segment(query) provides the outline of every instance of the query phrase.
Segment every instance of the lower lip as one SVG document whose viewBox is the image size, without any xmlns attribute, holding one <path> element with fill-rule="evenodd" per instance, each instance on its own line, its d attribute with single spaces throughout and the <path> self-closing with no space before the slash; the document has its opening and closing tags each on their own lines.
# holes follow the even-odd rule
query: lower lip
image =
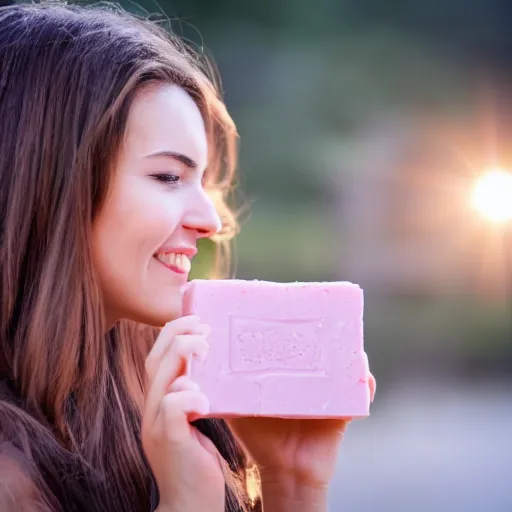
<svg viewBox="0 0 512 512">
<path fill-rule="evenodd" d="M 176 274 L 183 275 L 183 276 L 187 275 L 187 272 L 180 268 L 172 265 L 168 265 L 157 258 L 155 257 L 153 258 L 156 260 L 165 267 L 170 270 L 176 273 Z"/>
</svg>

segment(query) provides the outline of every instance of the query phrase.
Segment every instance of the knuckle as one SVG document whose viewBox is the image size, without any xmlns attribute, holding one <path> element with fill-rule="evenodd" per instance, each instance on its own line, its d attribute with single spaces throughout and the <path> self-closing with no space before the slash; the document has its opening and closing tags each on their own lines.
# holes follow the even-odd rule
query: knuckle
<svg viewBox="0 0 512 512">
<path fill-rule="evenodd" d="M 170 348 L 169 353 L 174 354 L 172 355 L 180 354 L 182 353 L 186 345 L 184 341 L 184 336 L 186 335 L 176 335 L 173 343 Z"/>
<path fill-rule="evenodd" d="M 177 335 L 171 349 L 175 354 L 182 355 L 186 354 L 190 352 L 190 348 L 195 343 L 193 342 L 194 338 L 192 335 L 182 334 L 181 335 Z"/>
<path fill-rule="evenodd" d="M 196 334 L 194 335 L 181 335 L 176 341 L 175 348 L 174 346 L 175 355 L 179 357 L 187 357 L 193 354 L 206 355 L 208 350 L 209 346 L 204 336 Z"/>
<path fill-rule="evenodd" d="M 170 394 L 167 394 L 163 397 L 160 405 L 161 409 L 166 415 L 176 410 L 176 401 L 175 401 L 172 393 L 168 393 Z"/>
<path fill-rule="evenodd" d="M 175 393 L 168 393 L 162 398 L 161 402 L 161 406 L 162 410 L 167 411 L 172 411 L 177 409 L 178 407 L 177 401 L 175 397 Z"/>
<path fill-rule="evenodd" d="M 166 419 L 166 421 L 174 421 L 177 417 L 181 417 L 183 414 L 182 408 L 178 402 L 175 398 L 175 394 L 169 392 L 162 400 L 161 404 L 161 408 L 163 415 Z"/>
</svg>

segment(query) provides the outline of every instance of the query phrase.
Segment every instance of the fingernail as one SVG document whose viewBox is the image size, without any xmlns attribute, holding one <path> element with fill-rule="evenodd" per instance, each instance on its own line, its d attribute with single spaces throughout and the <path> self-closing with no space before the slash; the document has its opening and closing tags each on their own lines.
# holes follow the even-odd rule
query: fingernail
<svg viewBox="0 0 512 512">
<path fill-rule="evenodd" d="M 210 406 L 209 402 L 205 397 L 205 399 L 201 406 L 199 411 L 198 411 L 201 415 L 205 415 L 209 414 L 210 410 Z"/>
<path fill-rule="evenodd" d="M 200 324 L 200 330 L 201 330 L 203 334 L 207 335 L 210 334 L 211 330 L 211 327 L 207 324 Z"/>
<path fill-rule="evenodd" d="M 209 350 L 209 345 L 205 340 L 204 345 L 197 349 L 195 353 L 195 357 L 201 361 L 205 360 Z"/>
</svg>

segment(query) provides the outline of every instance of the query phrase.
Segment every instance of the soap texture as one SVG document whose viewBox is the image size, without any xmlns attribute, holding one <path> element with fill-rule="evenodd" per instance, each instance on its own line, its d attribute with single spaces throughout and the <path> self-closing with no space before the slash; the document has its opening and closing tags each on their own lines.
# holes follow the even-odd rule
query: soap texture
<svg viewBox="0 0 512 512">
<path fill-rule="evenodd" d="M 363 342 L 363 291 L 358 285 L 346 282 L 279 283 L 263 281 L 232 280 L 194 280 L 189 283 L 183 296 L 183 315 L 195 314 L 212 329 L 209 337 L 210 349 L 205 361 L 192 360 L 187 371 L 201 387 L 210 401 L 210 417 L 258 416 L 300 418 L 355 418 L 369 416 L 370 396 L 367 380 L 369 368 Z"/>
</svg>

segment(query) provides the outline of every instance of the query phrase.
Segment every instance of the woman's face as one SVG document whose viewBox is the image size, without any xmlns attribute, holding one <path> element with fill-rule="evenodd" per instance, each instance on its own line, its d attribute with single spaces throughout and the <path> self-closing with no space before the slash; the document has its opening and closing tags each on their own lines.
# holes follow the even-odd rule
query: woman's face
<svg viewBox="0 0 512 512">
<path fill-rule="evenodd" d="M 181 315 L 181 288 L 187 282 L 191 258 L 195 255 L 198 238 L 212 236 L 220 227 L 220 220 L 202 185 L 202 178 L 207 162 L 207 140 L 203 119 L 197 105 L 183 89 L 172 85 L 162 85 L 144 89 L 135 100 L 128 119 L 126 135 L 116 165 L 112 185 L 105 203 L 94 222 L 93 229 L 93 249 L 94 261 L 99 277 L 109 323 L 125 318 L 153 325 L 161 325 Z"/>
</svg>

